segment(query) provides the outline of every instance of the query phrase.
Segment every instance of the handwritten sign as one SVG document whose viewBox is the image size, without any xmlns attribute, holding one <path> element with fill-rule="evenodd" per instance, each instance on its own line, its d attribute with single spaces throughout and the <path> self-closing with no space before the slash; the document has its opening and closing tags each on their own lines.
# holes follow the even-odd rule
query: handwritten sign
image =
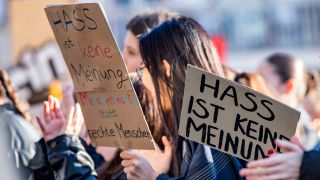
<svg viewBox="0 0 320 180">
<path fill-rule="evenodd" d="M 274 143 L 275 139 L 279 138 L 288 140 L 295 132 L 300 113 L 292 108 L 285 105 L 262 94 L 237 83 L 215 75 L 190 65 L 188 65 L 182 110 L 179 128 L 179 135 L 184 137 L 209 146 L 220 151 L 230 154 L 245 160 L 254 160 L 266 157 L 271 148 L 281 151 Z"/>
<path fill-rule="evenodd" d="M 45 8 L 46 10 L 47 17 L 63 55 L 74 82 L 76 92 L 91 91 L 101 91 L 108 90 L 113 91 L 126 90 L 130 90 L 131 86 L 124 62 L 123 61 L 120 52 L 114 39 L 102 9 L 97 3 L 88 3 L 84 4 L 79 4 L 55 6 Z"/>
<path fill-rule="evenodd" d="M 143 114 L 137 97 L 134 91 L 125 65 L 113 36 L 102 8 L 99 3 L 84 3 L 80 4 L 56 5 L 45 8 L 46 13 L 51 26 L 73 80 L 77 97 L 81 105 L 88 131 L 92 141 L 98 145 L 114 147 L 119 147 L 125 149 L 154 149 L 153 139 Z"/>
</svg>

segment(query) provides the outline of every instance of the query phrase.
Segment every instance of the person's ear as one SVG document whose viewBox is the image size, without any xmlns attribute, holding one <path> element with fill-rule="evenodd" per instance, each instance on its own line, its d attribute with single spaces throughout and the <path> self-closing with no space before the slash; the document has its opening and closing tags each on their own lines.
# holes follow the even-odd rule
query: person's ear
<svg viewBox="0 0 320 180">
<path fill-rule="evenodd" d="M 287 93 L 291 92 L 294 87 L 294 80 L 292 79 L 288 79 L 290 80 L 287 80 L 285 88 L 285 92 Z"/>
<path fill-rule="evenodd" d="M 162 65 L 164 69 L 166 75 L 169 79 L 171 76 L 171 67 L 169 63 L 166 59 L 163 59 L 162 61 Z"/>
</svg>

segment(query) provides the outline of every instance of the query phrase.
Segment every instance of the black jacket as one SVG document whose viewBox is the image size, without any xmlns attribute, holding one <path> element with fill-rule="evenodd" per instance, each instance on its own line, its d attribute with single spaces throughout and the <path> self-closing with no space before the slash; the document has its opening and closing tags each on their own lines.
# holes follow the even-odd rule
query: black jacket
<svg viewBox="0 0 320 180">
<path fill-rule="evenodd" d="M 48 158 L 52 168 L 56 173 L 56 179 L 73 180 L 84 179 L 88 180 L 93 179 L 97 179 L 97 175 L 94 167 L 94 163 L 90 155 L 86 151 L 81 141 L 78 137 L 65 135 L 61 135 L 48 142 L 47 145 Z"/>
<path fill-rule="evenodd" d="M 320 180 L 320 152 L 318 151 L 307 151 L 309 152 L 304 152 L 302 162 L 300 169 L 300 180 Z"/>
</svg>

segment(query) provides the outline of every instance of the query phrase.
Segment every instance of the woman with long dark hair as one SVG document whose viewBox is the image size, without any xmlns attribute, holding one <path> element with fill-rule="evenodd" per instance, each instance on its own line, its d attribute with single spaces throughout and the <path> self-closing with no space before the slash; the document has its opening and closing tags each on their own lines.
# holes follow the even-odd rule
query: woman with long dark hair
<svg viewBox="0 0 320 180">
<path fill-rule="evenodd" d="M 188 178 L 188 179 L 199 178 L 216 179 L 220 178 L 227 179 L 240 179 L 238 171 L 241 166 L 237 160 L 231 156 L 217 151 L 200 144 L 190 141 L 178 136 L 178 127 L 182 105 L 185 82 L 185 76 L 187 64 L 193 65 L 213 73 L 223 76 L 222 69 L 213 46 L 206 32 L 197 22 L 190 18 L 181 16 L 165 22 L 151 31 L 140 39 L 140 49 L 145 68 L 144 69 L 142 78 L 147 77 L 152 78 L 152 84 L 142 83 L 144 87 L 141 91 L 148 91 L 154 102 L 146 104 L 154 107 L 148 107 L 150 114 L 146 114 L 148 121 L 160 124 L 161 130 L 159 135 L 154 135 L 155 139 L 162 136 L 169 137 L 173 145 L 173 156 L 171 167 L 174 176 Z M 144 161 L 142 159 L 140 163 L 133 163 L 139 161 L 140 157 L 129 151 L 124 151 L 121 155 L 127 176 L 133 179 L 138 179 L 146 176 L 153 177 L 158 176 L 157 172 L 147 172 L 141 170 L 147 165 L 142 165 Z M 161 173 L 160 177 L 165 178 L 170 178 L 166 175 Z"/>
<path fill-rule="evenodd" d="M 203 145 L 183 138 L 178 135 L 178 127 L 185 83 L 185 78 L 187 63 L 217 74 L 223 76 L 222 69 L 213 46 L 206 32 L 197 22 L 190 18 L 181 16 L 168 20 L 156 27 L 149 33 L 143 36 L 140 41 L 140 50 L 144 64 L 140 68 L 143 72 L 140 78 L 142 80 L 140 92 L 140 97 L 142 97 L 142 102 L 147 101 L 148 103 L 142 105 L 147 120 L 151 127 L 152 133 L 155 140 L 159 145 L 160 149 L 164 149 L 163 154 L 158 153 L 155 160 L 151 161 L 141 153 L 136 153 L 136 151 L 123 151 L 120 155 L 123 160 L 120 164 L 124 167 L 123 171 L 127 174 L 127 179 L 168 179 L 172 178 L 179 179 L 241 179 L 238 172 L 241 167 L 236 158 Z M 168 153 L 169 147 L 168 142 L 164 136 L 171 140 L 172 148 L 172 153 Z M 79 167 L 68 168 L 73 170 L 83 168 Z M 88 160 L 85 164 L 91 164 Z"/>
</svg>

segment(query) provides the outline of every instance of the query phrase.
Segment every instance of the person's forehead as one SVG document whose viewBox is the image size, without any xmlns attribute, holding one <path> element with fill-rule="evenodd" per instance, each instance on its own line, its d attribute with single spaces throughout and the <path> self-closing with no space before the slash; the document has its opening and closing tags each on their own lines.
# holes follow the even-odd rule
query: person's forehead
<svg viewBox="0 0 320 180">
<path fill-rule="evenodd" d="M 125 41 L 125 46 L 128 47 L 132 48 L 133 49 L 137 49 L 139 44 L 139 42 L 137 38 L 138 37 L 135 37 L 133 33 L 131 31 L 127 31 Z"/>
<path fill-rule="evenodd" d="M 274 66 L 272 66 L 272 64 L 266 62 L 262 64 L 261 64 L 258 69 L 257 72 L 259 74 L 268 82 L 271 83 L 276 84 L 280 83 L 279 75 L 275 70 Z"/>
<path fill-rule="evenodd" d="M 259 72 L 257 73 L 275 73 L 274 68 L 272 65 L 266 62 L 263 63 L 259 66 L 257 71 Z"/>
</svg>

